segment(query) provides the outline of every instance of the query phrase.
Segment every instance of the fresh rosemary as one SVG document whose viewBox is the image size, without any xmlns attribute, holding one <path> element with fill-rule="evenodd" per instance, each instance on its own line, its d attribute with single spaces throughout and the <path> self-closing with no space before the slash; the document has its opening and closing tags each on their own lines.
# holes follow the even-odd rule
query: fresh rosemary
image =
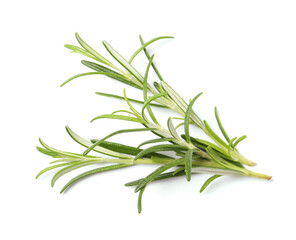
<svg viewBox="0 0 296 240">
<path fill-rule="evenodd" d="M 128 98 L 124 89 L 123 96 L 99 92 L 95 93 L 104 96 L 124 100 L 130 110 L 118 110 L 110 114 L 106 114 L 95 117 L 90 121 L 94 121 L 104 118 L 128 121 L 140 124 L 142 128 L 124 129 L 116 131 L 100 139 L 86 140 L 76 134 L 67 125 L 66 130 L 73 140 L 86 148 L 82 154 L 62 151 L 49 146 L 40 139 L 41 147 L 36 147 L 40 152 L 57 159 L 51 162 L 52 165 L 39 172 L 36 178 L 49 170 L 61 169 L 54 174 L 51 183 L 52 187 L 58 179 L 67 173 L 79 168 L 90 165 L 97 166 L 101 163 L 110 163 L 110 165 L 96 168 L 85 172 L 70 180 L 62 189 L 61 193 L 71 186 L 77 181 L 92 174 L 128 167 L 138 164 L 149 164 L 162 165 L 146 177 L 125 184 L 125 186 L 135 186 L 135 192 L 139 192 L 138 203 L 138 212 L 142 211 L 142 195 L 147 185 L 152 181 L 156 181 L 167 178 L 171 178 L 183 175 L 190 182 L 191 175 L 197 173 L 206 173 L 214 175 L 203 184 L 200 190 L 201 193 L 213 180 L 224 175 L 237 175 L 255 177 L 269 180 L 271 176 L 258 173 L 249 170 L 243 165 L 252 166 L 256 164 L 243 156 L 237 151 L 237 146 L 246 136 L 230 138 L 222 125 L 217 108 L 215 108 L 215 115 L 218 125 L 225 140 L 221 139 L 210 126 L 207 121 L 201 119 L 193 110 L 194 103 L 203 93 L 198 94 L 188 103 L 163 79 L 153 62 L 154 55 L 150 56 L 146 47 L 158 40 L 172 38 L 168 36 L 155 38 L 145 43 L 140 35 L 141 47 L 136 50 L 128 61 L 121 55 L 107 42 L 103 40 L 103 44 L 112 57 L 122 66 L 116 66 L 92 48 L 76 33 L 77 40 L 81 47 L 70 45 L 64 45 L 73 52 L 79 53 L 95 61 L 83 61 L 81 63 L 93 71 L 75 75 L 64 82 L 61 86 L 79 77 L 96 74 L 103 75 L 135 88 L 140 89 L 143 93 L 143 100 Z M 144 131 L 149 131 L 155 134 L 157 138 L 140 143 L 138 147 L 128 146 L 123 144 L 107 141 L 111 137 L 118 134 Z M 172 110 L 180 115 L 181 123 L 175 126 L 172 117 L 168 117 L 167 126 L 161 126 L 151 107 L 167 108 Z M 131 63 L 141 50 L 145 53 L 148 63 L 144 76 L 137 71 Z M 194 137 L 190 133 L 190 125 L 200 128 L 213 142 Z M 148 76 L 151 68 L 156 72 L 160 82 L 154 82 L 152 87 L 148 82 Z M 176 129 L 182 126 L 184 127 L 184 134 L 179 135 Z M 141 111 L 136 110 L 132 103 L 140 104 L 142 107 Z M 104 156 L 89 155 L 89 152 L 98 152 Z M 174 156 L 166 154 L 161 152 L 172 152 Z M 142 147 L 150 144 L 154 144 L 147 147 Z"/>
</svg>

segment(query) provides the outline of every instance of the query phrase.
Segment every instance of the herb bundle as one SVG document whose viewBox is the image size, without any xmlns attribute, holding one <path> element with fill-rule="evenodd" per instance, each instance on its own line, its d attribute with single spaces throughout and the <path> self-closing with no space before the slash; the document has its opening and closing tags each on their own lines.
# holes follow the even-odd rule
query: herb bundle
<svg viewBox="0 0 296 240">
<path fill-rule="evenodd" d="M 51 162 L 52 165 L 39 172 L 36 178 L 47 171 L 59 169 L 54 175 L 51 182 L 52 187 L 61 176 L 74 170 L 88 165 L 99 166 L 83 173 L 73 178 L 62 188 L 61 193 L 71 186 L 77 181 L 88 176 L 102 172 L 128 167 L 138 164 L 151 164 L 160 165 L 156 170 L 143 178 L 125 184 L 125 186 L 135 186 L 135 192 L 139 192 L 138 199 L 138 210 L 140 214 L 142 207 L 142 196 L 145 189 L 150 182 L 168 178 L 172 178 L 183 175 L 190 182 L 192 174 L 201 173 L 213 174 L 203 185 L 200 190 L 201 193 L 213 180 L 224 175 L 237 175 L 255 177 L 269 180 L 271 176 L 258 173 L 249 170 L 244 165 L 251 166 L 256 164 L 244 157 L 237 149 L 238 144 L 247 137 L 246 136 L 230 138 L 226 132 L 220 120 L 217 108 L 215 108 L 215 116 L 220 130 L 225 140 L 215 133 L 206 120 L 202 120 L 193 110 L 194 103 L 203 93 L 198 94 L 188 103 L 163 79 L 153 62 L 154 55 L 150 56 L 146 47 L 158 40 L 172 38 L 168 36 L 155 38 L 145 43 L 140 35 L 141 45 L 128 60 L 121 56 L 108 42 L 103 41 L 104 46 L 113 58 L 121 67 L 117 66 L 97 52 L 90 46 L 76 33 L 76 37 L 80 47 L 72 45 L 65 45 L 70 51 L 86 56 L 94 61 L 83 60 L 81 63 L 93 71 L 76 75 L 64 82 L 61 86 L 79 77 L 98 74 L 103 75 L 140 90 L 143 94 L 143 100 L 128 98 L 124 89 L 122 96 L 107 93 L 97 92 L 96 94 L 125 101 L 129 110 L 118 110 L 109 114 L 105 114 L 95 117 L 91 121 L 95 121 L 103 118 L 128 121 L 141 125 L 141 127 L 129 129 L 124 129 L 113 132 L 103 138 L 88 140 L 84 139 L 75 133 L 67 125 L 66 130 L 72 139 L 87 149 L 82 153 L 75 153 L 63 151 L 50 147 L 40 139 L 41 147 L 36 147 L 40 152 L 57 159 Z M 152 132 L 157 137 L 141 143 L 136 147 L 113 142 L 107 140 L 117 134 L 133 132 L 143 132 L 145 131 Z M 166 126 L 161 126 L 152 108 L 168 108 L 180 115 L 180 117 L 168 117 Z M 144 75 L 140 74 L 132 64 L 133 60 L 143 50 L 149 62 L 148 63 Z M 190 135 L 190 126 L 194 126 L 202 130 L 212 141 L 209 141 Z M 148 83 L 149 71 L 153 69 L 160 80 L 152 85 Z M 136 110 L 133 104 L 142 105 L 141 111 Z M 181 136 L 176 129 L 182 126 L 184 130 Z M 99 163 L 109 163 L 111 164 L 100 168 Z M 91 151 L 102 154 L 99 156 L 91 155 Z M 174 120 L 180 122 L 175 127 Z"/>
</svg>

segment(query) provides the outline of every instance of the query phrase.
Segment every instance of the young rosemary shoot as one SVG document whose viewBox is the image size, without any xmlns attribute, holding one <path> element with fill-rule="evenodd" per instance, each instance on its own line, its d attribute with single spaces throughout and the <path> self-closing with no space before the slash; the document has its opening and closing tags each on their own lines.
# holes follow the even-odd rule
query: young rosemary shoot
<svg viewBox="0 0 296 240">
<path fill-rule="evenodd" d="M 73 178 L 62 188 L 61 193 L 81 179 L 93 174 L 132 166 L 138 164 L 149 164 L 158 165 L 158 168 L 147 176 L 143 178 L 125 184 L 125 186 L 135 186 L 135 192 L 139 192 L 138 199 L 138 212 L 142 211 L 142 195 L 148 184 L 152 181 L 156 181 L 167 178 L 171 178 L 183 175 L 190 182 L 192 174 L 201 173 L 213 174 L 203 185 L 200 190 L 201 193 L 213 180 L 224 175 L 235 175 L 255 177 L 269 180 L 271 176 L 258 173 L 248 170 L 245 165 L 252 167 L 255 163 L 242 156 L 236 147 L 246 136 L 230 138 L 222 125 L 217 108 L 215 108 L 215 116 L 220 130 L 225 140 L 212 130 L 207 121 L 201 119 L 193 110 L 193 105 L 202 94 L 198 94 L 188 103 L 163 79 L 153 62 L 154 55 L 150 56 L 146 47 L 158 40 L 173 38 L 169 36 L 159 37 L 146 42 L 140 37 L 141 45 L 128 61 L 121 55 L 107 42 L 103 41 L 104 46 L 113 58 L 121 67 L 115 65 L 92 48 L 76 32 L 76 37 L 80 47 L 72 45 L 64 45 L 73 52 L 81 54 L 93 60 L 89 61 L 83 60 L 81 63 L 93 71 L 76 75 L 64 82 L 61 86 L 79 77 L 97 74 L 106 76 L 142 91 L 143 95 L 143 100 L 128 98 L 124 88 L 122 96 L 106 93 L 96 92 L 100 95 L 120 99 L 126 102 L 128 110 L 118 110 L 112 113 L 100 115 L 92 119 L 91 122 L 96 121 L 103 118 L 133 122 L 142 126 L 136 128 L 119 130 L 99 139 L 86 140 L 75 133 L 67 126 L 66 131 L 74 141 L 85 147 L 85 151 L 81 153 L 75 153 L 63 151 L 50 147 L 40 139 L 41 147 L 36 147 L 40 152 L 54 158 L 50 166 L 39 172 L 36 178 L 47 171 L 60 169 L 54 175 L 51 182 L 52 187 L 57 180 L 65 174 L 88 165 L 94 165 L 94 169 L 87 171 Z M 136 147 L 113 142 L 107 140 L 116 134 L 148 131 L 154 133 L 157 137 L 141 143 Z M 181 123 L 175 126 L 173 120 L 177 118 L 167 117 L 167 126 L 161 126 L 151 107 L 168 108 L 180 114 Z M 143 76 L 132 64 L 133 59 L 143 50 L 149 62 Z M 200 128 L 213 142 L 194 137 L 190 134 L 190 125 Z M 147 81 L 152 67 L 160 81 L 154 83 L 152 87 Z M 142 105 L 141 111 L 135 110 L 133 103 Z M 179 135 L 176 129 L 183 126 L 184 133 Z M 100 167 L 100 163 L 109 163 L 109 166 Z M 102 156 L 90 155 L 91 152 L 97 152 Z"/>
</svg>

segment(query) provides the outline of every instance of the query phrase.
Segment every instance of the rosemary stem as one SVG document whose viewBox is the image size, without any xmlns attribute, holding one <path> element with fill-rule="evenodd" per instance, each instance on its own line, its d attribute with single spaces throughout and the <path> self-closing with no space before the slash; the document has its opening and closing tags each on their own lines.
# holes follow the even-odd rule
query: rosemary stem
<svg viewBox="0 0 296 240">
<path fill-rule="evenodd" d="M 267 175 L 251 171 L 248 170 L 247 174 L 245 175 L 248 176 L 257 178 L 269 180 L 273 177 L 268 175 Z"/>
</svg>

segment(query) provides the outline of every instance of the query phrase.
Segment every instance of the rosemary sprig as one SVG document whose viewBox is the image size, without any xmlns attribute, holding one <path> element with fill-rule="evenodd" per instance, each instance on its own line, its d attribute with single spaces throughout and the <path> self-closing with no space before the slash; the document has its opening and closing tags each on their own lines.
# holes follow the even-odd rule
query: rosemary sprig
<svg viewBox="0 0 296 240">
<path fill-rule="evenodd" d="M 142 195 L 148 184 L 153 181 L 185 175 L 188 182 L 191 180 L 191 175 L 197 173 L 205 173 L 214 174 L 204 184 L 200 190 L 201 193 L 213 180 L 223 175 L 235 175 L 248 176 L 266 179 L 270 179 L 270 176 L 253 172 L 247 169 L 243 165 L 252 166 L 256 164 L 241 155 L 236 147 L 246 136 L 230 139 L 222 124 L 216 107 L 215 115 L 219 128 L 226 141 L 222 140 L 212 129 L 207 121 L 200 119 L 193 109 L 194 103 L 202 93 L 198 94 L 188 103 L 170 86 L 163 79 L 153 61 L 154 55 L 150 56 L 146 48 L 155 41 L 173 37 L 158 37 L 145 43 L 140 35 L 141 47 L 137 49 L 128 61 L 107 42 L 103 41 L 104 47 L 123 69 L 115 65 L 92 48 L 76 33 L 77 40 L 82 48 L 71 45 L 64 45 L 73 52 L 81 54 L 96 61 L 92 62 L 83 60 L 82 64 L 95 71 L 75 75 L 64 82 L 61 86 L 79 77 L 94 74 L 104 75 L 125 84 L 143 90 L 143 101 L 127 97 L 125 89 L 122 96 L 106 93 L 96 92 L 100 95 L 124 100 L 130 110 L 119 110 L 93 118 L 91 122 L 104 118 L 115 120 L 128 121 L 143 125 L 141 128 L 123 129 L 114 132 L 100 139 L 95 139 L 88 141 L 79 136 L 68 127 L 66 129 L 71 138 L 86 148 L 83 154 L 67 152 L 50 147 L 40 140 L 42 147 L 36 147 L 40 152 L 57 159 L 51 162 L 52 166 L 46 168 L 39 172 L 36 178 L 50 170 L 61 169 L 52 177 L 52 187 L 58 179 L 67 173 L 86 166 L 110 162 L 110 166 L 99 167 L 81 174 L 69 181 L 60 192 L 64 191 L 77 181 L 90 175 L 125 167 L 129 167 L 136 164 L 156 164 L 161 166 L 144 178 L 126 184 L 126 186 L 136 186 L 135 192 L 139 192 L 138 211 L 142 211 Z M 136 147 L 128 146 L 123 144 L 105 141 L 118 134 L 147 131 L 154 133 L 157 137 L 141 143 Z M 151 107 L 168 108 L 180 114 L 182 122 L 175 127 L 173 122 L 174 118 L 168 117 L 167 127 L 161 126 Z M 132 64 L 133 59 L 143 50 L 148 59 L 148 64 L 143 77 Z M 214 143 L 190 136 L 190 125 L 200 128 L 212 139 Z M 154 82 L 153 87 L 148 83 L 149 70 L 153 68 L 161 82 Z M 135 109 L 131 103 L 142 104 L 141 112 Z M 184 134 L 179 135 L 176 129 L 184 124 Z M 104 156 L 89 155 L 92 150 Z M 139 147 L 150 144 L 155 144 L 143 149 Z M 175 168 L 171 173 L 165 171 Z M 172 152 L 168 155 L 160 152 Z"/>
</svg>

